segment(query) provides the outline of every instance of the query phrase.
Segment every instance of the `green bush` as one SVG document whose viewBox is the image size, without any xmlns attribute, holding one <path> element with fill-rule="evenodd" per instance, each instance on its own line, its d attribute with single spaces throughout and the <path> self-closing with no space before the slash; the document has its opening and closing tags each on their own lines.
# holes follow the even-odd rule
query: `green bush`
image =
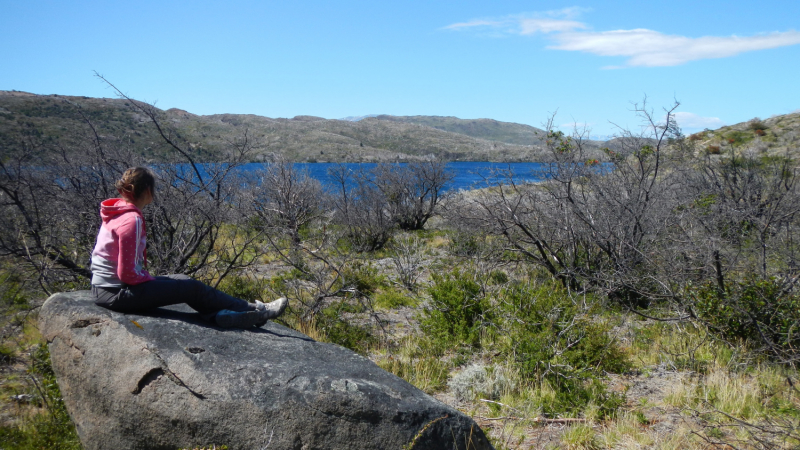
<svg viewBox="0 0 800 450">
<path fill-rule="evenodd" d="M 754 139 L 753 133 L 741 131 L 734 130 L 724 134 L 723 138 L 727 140 L 731 145 L 737 146 L 742 145 Z"/>
<path fill-rule="evenodd" d="M 690 290 L 690 295 L 693 299 L 698 316 L 709 324 L 711 329 L 726 339 L 748 341 L 757 346 L 765 346 L 773 350 L 784 351 L 793 351 L 800 346 L 800 297 L 795 293 L 784 292 L 782 284 L 774 278 L 764 279 L 751 277 L 739 282 L 729 282 L 722 292 L 716 284 L 710 283 Z"/>
<path fill-rule="evenodd" d="M 276 294 L 285 295 L 285 293 L 291 290 L 292 283 L 298 280 L 309 281 L 314 281 L 312 276 L 308 273 L 302 271 L 295 267 L 294 267 L 287 271 L 276 275 L 271 278 L 261 282 L 264 288 Z"/>
<path fill-rule="evenodd" d="M 614 417 L 618 409 L 626 403 L 624 395 L 609 391 L 602 381 L 593 377 L 587 377 L 582 379 L 562 379 L 558 384 L 550 386 L 552 390 L 543 390 L 540 398 L 534 400 L 541 409 L 543 414 L 548 417 L 556 417 L 566 415 L 575 416 L 585 411 L 589 405 L 595 405 L 594 414 L 596 419 L 604 419 Z"/>
<path fill-rule="evenodd" d="M 508 275 L 504 271 L 498 270 L 492 270 L 488 275 L 487 284 L 492 285 L 502 285 L 508 283 L 509 279 Z"/>
<path fill-rule="evenodd" d="M 264 300 L 264 294 L 268 281 L 263 279 L 259 279 L 247 276 L 238 276 L 232 275 L 223 279 L 218 286 L 218 289 L 228 294 L 238 298 L 252 302 L 256 300 Z"/>
<path fill-rule="evenodd" d="M 768 127 L 765 122 L 758 118 L 755 118 L 750 121 L 749 120 L 748 126 L 751 130 L 756 131 L 764 131 L 768 129 Z"/>
<path fill-rule="evenodd" d="M 505 290 L 501 295 L 500 313 L 509 318 L 504 322 L 505 328 L 504 332 L 509 338 L 507 352 L 515 355 L 524 372 L 532 376 L 546 372 L 547 366 L 556 363 L 566 363 L 570 372 L 581 373 L 591 370 L 616 373 L 623 372 L 630 367 L 625 353 L 610 337 L 607 326 L 594 320 L 592 314 L 594 307 L 585 310 L 582 302 L 573 301 L 561 285 L 555 282 L 549 282 L 544 284 L 518 283 Z"/>
<path fill-rule="evenodd" d="M 457 232 L 452 235 L 450 239 L 449 250 L 452 255 L 463 257 L 471 257 L 477 255 L 481 249 L 481 244 L 475 236 L 469 233 L 463 232 Z"/>
<path fill-rule="evenodd" d="M 625 400 L 617 394 L 606 392 L 604 385 L 598 380 L 605 372 L 620 373 L 630 369 L 630 363 L 625 352 L 610 336 L 608 326 L 599 321 L 593 314 L 593 307 L 586 308 L 583 301 L 574 301 L 559 283 L 548 282 L 543 284 L 517 283 L 501 292 L 498 315 L 505 318 L 499 325 L 501 335 L 506 336 L 502 350 L 519 368 L 523 377 L 533 380 L 552 389 L 552 395 L 542 400 L 541 405 L 545 413 L 555 414 L 567 412 L 575 413 L 581 411 L 590 403 L 597 405 L 602 416 L 611 415 Z"/>
<path fill-rule="evenodd" d="M 16 358 L 17 355 L 16 350 L 13 346 L 7 343 L 0 343 L 0 365 L 12 363 Z"/>
<path fill-rule="evenodd" d="M 429 306 L 423 311 L 420 323 L 422 330 L 435 342 L 442 346 L 461 345 L 477 346 L 488 308 L 488 302 L 482 295 L 481 287 L 472 277 L 455 269 L 453 272 L 442 275 L 432 274 L 432 284 L 428 290 L 431 297 Z"/>
<path fill-rule="evenodd" d="M 393 309 L 401 307 L 413 307 L 418 304 L 418 300 L 409 295 L 393 289 L 391 290 L 386 290 L 380 293 L 375 296 L 375 307 L 383 309 Z"/>
<path fill-rule="evenodd" d="M 342 346 L 362 354 L 365 354 L 368 348 L 376 342 L 376 337 L 373 335 L 369 326 L 351 323 L 342 315 L 346 313 L 359 312 L 353 309 L 361 309 L 346 300 L 340 300 L 332 303 L 321 311 L 316 317 L 316 323 L 317 327 L 325 336 L 326 341 Z"/>
<path fill-rule="evenodd" d="M 358 262 L 344 269 L 341 274 L 342 276 L 343 288 L 356 290 L 360 295 L 367 296 L 372 296 L 379 288 L 387 285 L 386 277 L 379 274 L 379 270 L 370 264 Z"/>
<path fill-rule="evenodd" d="M 0 308 L 8 308 L 13 310 L 26 308 L 28 305 L 28 299 L 24 288 L 24 284 L 20 275 L 14 272 L 7 271 L 0 269 Z"/>
</svg>

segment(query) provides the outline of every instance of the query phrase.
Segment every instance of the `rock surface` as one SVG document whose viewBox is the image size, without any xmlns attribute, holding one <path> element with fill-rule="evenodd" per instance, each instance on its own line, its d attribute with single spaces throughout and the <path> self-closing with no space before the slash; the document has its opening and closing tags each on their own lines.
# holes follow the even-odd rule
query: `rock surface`
<svg viewBox="0 0 800 450">
<path fill-rule="evenodd" d="M 400 449 L 414 441 L 413 449 L 492 449 L 483 432 L 470 418 L 443 404 L 353 352 L 334 345 L 317 342 L 302 334 L 271 322 L 259 330 L 224 330 L 208 325 L 187 307 L 161 308 L 148 315 L 118 314 L 93 305 L 88 291 L 52 295 L 42 307 L 39 324 L 49 344 L 52 362 L 65 401 L 85 449 L 169 449 L 225 444 L 231 449 Z"/>
</svg>

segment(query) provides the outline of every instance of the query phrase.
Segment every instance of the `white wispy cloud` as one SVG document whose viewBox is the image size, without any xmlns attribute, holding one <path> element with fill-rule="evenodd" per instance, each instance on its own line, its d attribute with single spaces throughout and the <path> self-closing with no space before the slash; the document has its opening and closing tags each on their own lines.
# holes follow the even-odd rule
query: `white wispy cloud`
<svg viewBox="0 0 800 450">
<path fill-rule="evenodd" d="M 584 29 L 588 27 L 581 22 L 569 20 L 547 19 L 524 19 L 519 22 L 520 29 L 519 33 L 523 35 L 528 35 L 538 33 L 567 32 L 577 29 Z"/>
<path fill-rule="evenodd" d="M 726 125 L 724 121 L 717 117 L 705 117 L 689 112 L 675 112 L 675 119 L 680 127 L 687 130 L 702 129 L 708 128 L 713 129 Z"/>
<path fill-rule="evenodd" d="M 800 44 L 800 32 L 792 31 L 773 33 L 744 37 L 735 36 L 725 37 L 710 37 L 691 38 L 683 36 L 662 34 L 656 31 L 643 29 L 597 32 L 566 32 L 557 34 L 553 38 L 557 43 L 547 48 L 560 50 L 579 51 L 604 56 L 621 56 L 628 57 L 625 65 L 630 67 L 635 66 L 651 67 L 680 65 L 692 61 L 728 57 L 747 52 Z"/>
<path fill-rule="evenodd" d="M 800 32 L 792 31 L 766 33 L 749 36 L 706 36 L 697 38 L 667 34 L 643 28 L 626 30 L 590 31 L 590 26 L 574 19 L 587 10 L 579 8 L 567 8 L 560 10 L 506 16 L 497 18 L 479 19 L 450 25 L 443 28 L 458 31 L 490 31 L 524 36 L 543 35 L 554 42 L 548 49 L 583 52 L 603 56 L 627 58 L 623 66 L 609 66 L 605 68 L 676 66 L 699 60 L 731 57 L 742 53 L 800 44 Z"/>
<path fill-rule="evenodd" d="M 482 32 L 491 31 L 517 35 L 529 35 L 539 33 L 563 32 L 587 28 L 585 24 L 572 19 L 584 12 L 591 11 L 587 8 L 572 7 L 563 9 L 532 13 L 527 13 L 489 18 L 480 18 L 452 24 L 441 28 L 445 30 Z"/>
<path fill-rule="evenodd" d="M 443 29 L 456 30 L 468 29 L 472 28 L 481 27 L 490 27 L 494 28 L 499 27 L 505 24 L 513 24 L 513 22 L 507 21 L 503 21 L 480 19 L 471 20 L 471 21 L 456 23 L 443 27 Z"/>
</svg>

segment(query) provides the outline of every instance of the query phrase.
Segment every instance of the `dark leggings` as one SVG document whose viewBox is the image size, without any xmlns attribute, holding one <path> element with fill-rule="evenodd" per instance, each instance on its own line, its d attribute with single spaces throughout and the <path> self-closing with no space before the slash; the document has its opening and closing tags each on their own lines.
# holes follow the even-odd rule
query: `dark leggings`
<svg viewBox="0 0 800 450">
<path fill-rule="evenodd" d="M 153 280 L 136 285 L 127 285 L 121 288 L 92 287 L 92 291 L 96 304 L 114 311 L 125 313 L 134 313 L 143 312 L 158 307 L 184 303 L 190 306 L 208 320 L 212 320 L 216 313 L 224 309 L 235 311 L 249 311 L 255 309 L 254 305 L 240 299 L 233 297 L 185 275 L 176 274 L 174 275 L 160 276 Z"/>
</svg>

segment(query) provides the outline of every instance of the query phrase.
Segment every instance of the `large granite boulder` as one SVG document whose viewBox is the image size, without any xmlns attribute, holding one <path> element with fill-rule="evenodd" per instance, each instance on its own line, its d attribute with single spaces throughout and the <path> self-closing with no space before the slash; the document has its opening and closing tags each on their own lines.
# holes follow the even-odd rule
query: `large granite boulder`
<svg viewBox="0 0 800 450">
<path fill-rule="evenodd" d="M 162 449 L 166 450 L 214 444 L 236 449 L 400 449 L 413 442 L 413 449 L 492 449 L 483 432 L 469 417 L 443 404 L 362 357 L 339 346 L 317 342 L 302 334 L 271 322 L 259 330 L 224 330 L 208 325 L 187 307 L 161 308 L 148 315 L 118 314 L 93 305 L 88 291 L 52 295 L 40 310 L 40 327 L 49 344 L 52 363 L 69 412 L 85 449 Z"/>
</svg>

